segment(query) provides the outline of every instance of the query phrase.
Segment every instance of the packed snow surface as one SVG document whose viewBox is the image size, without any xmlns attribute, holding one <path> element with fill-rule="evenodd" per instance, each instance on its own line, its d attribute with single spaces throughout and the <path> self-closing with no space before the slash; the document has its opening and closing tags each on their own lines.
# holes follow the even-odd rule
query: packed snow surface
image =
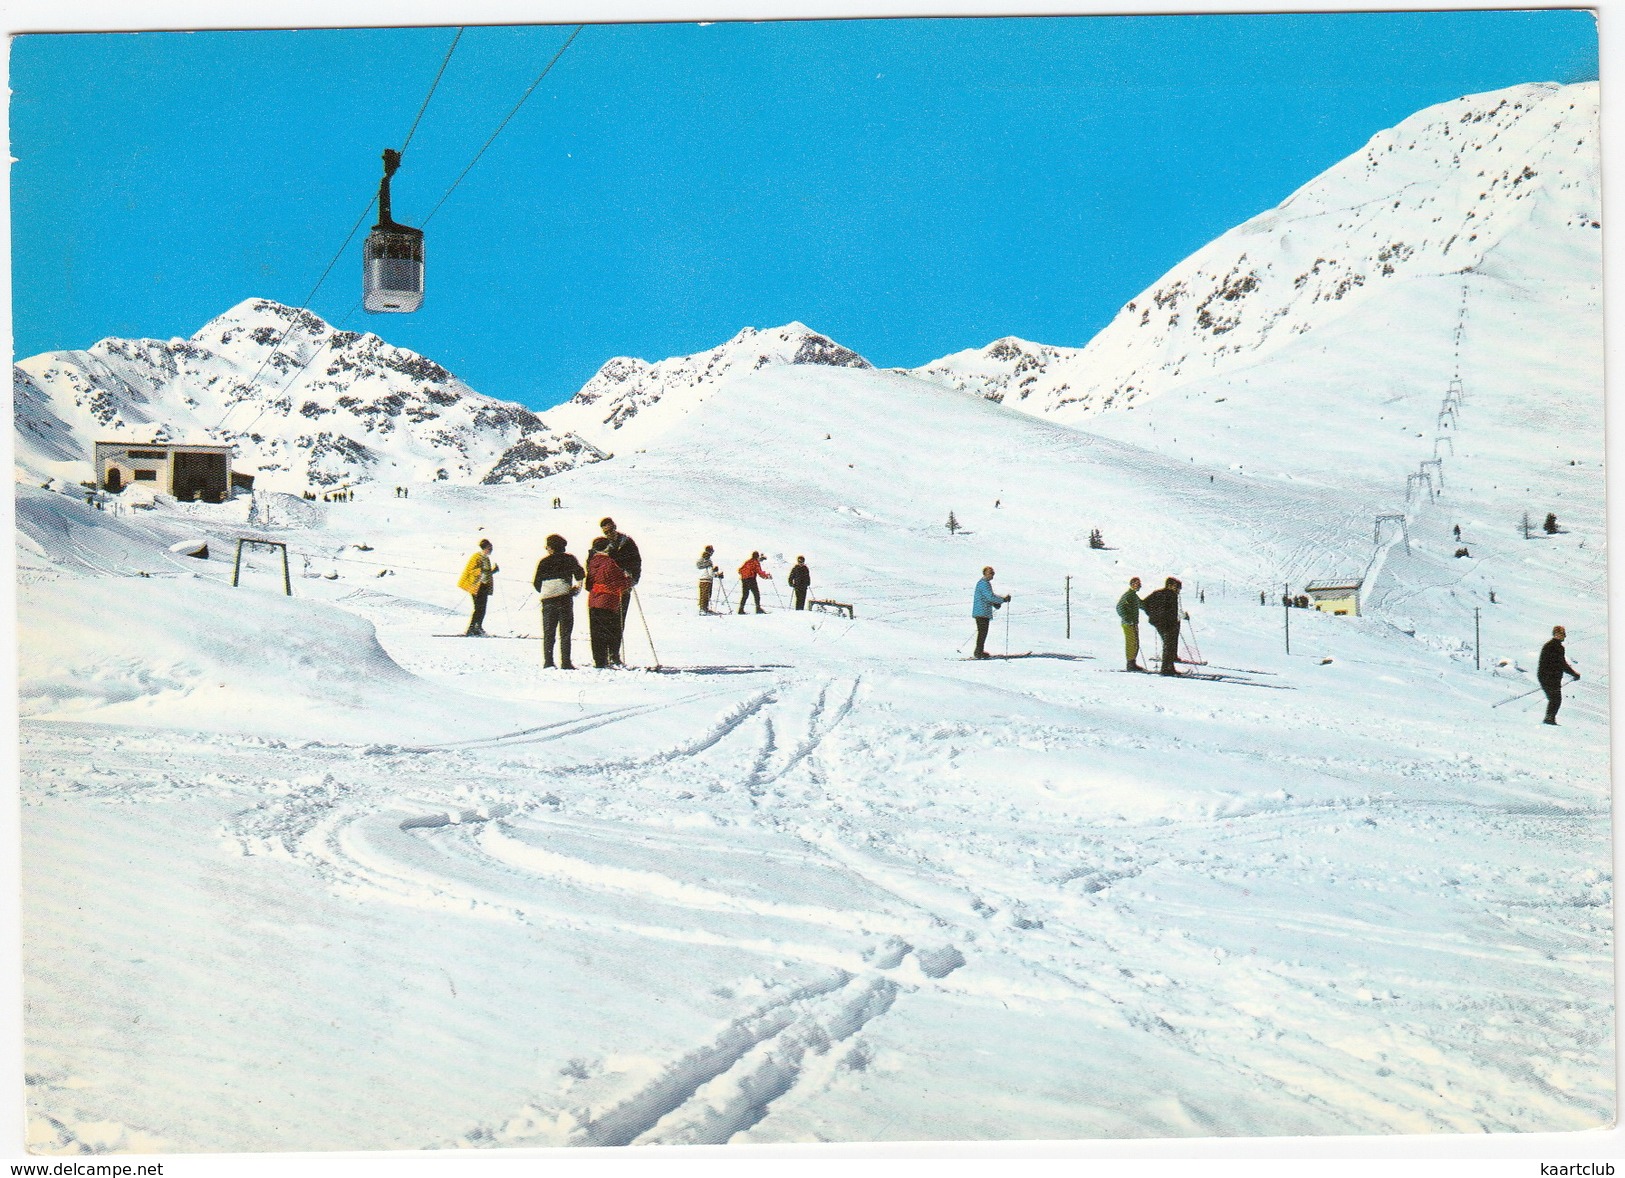
<svg viewBox="0 0 1625 1178">
<path fill-rule="evenodd" d="M 1599 293 L 1595 266 L 1563 266 L 1567 227 L 1547 223 L 1498 261 L 1397 281 L 1218 386 L 1173 387 L 1092 432 L 917 375 L 878 370 L 799 326 L 743 335 L 711 355 L 615 369 L 629 438 L 610 458 L 514 485 L 414 478 L 409 497 L 364 481 L 349 503 L 270 494 L 219 504 L 93 505 L 30 481 L 17 489 L 29 1141 L 40 1152 L 478 1147 L 679 1143 L 1568 1131 L 1609 1125 L 1615 1106 Z M 572 671 L 543 670 L 531 573 L 553 531 L 581 555 L 606 514 L 637 540 L 645 561 L 623 669 L 593 670 L 578 606 Z M 1130 577 L 1184 579 L 1188 678 L 1127 673 L 1115 603 Z M 694 561 L 709 543 L 727 573 L 763 551 L 765 614 L 699 613 Z M 469 599 L 453 583 L 481 536 L 500 568 L 486 640 L 461 638 Z M 1554 623 L 1577 670 L 1556 727 L 1543 725 L 1533 669 Z M 1362 617 L 1281 608 L 1282 587 L 1363 576 Z M 970 660 L 972 587 L 987 564 L 1011 601 L 992 623 L 988 661 Z M 850 604 L 854 614 L 790 609 L 785 575 L 798 554 L 812 567 L 812 598 Z M 36 413 L 35 454 L 72 447 Z M 614 440 L 576 410 L 572 430 Z"/>
<path fill-rule="evenodd" d="M 667 449 L 522 488 L 416 487 L 410 501 L 375 492 L 272 530 L 294 550 L 295 597 L 283 597 L 275 552 L 251 555 L 235 590 L 229 544 L 202 561 L 168 551 L 176 536 L 242 534 L 224 507 L 115 516 L 46 490 L 21 493 L 26 921 L 32 1138 L 43 1150 L 313 1148 L 883 1139 L 1552 1130 L 1602 1125 L 1612 1110 L 1610 908 L 1600 534 L 1587 529 L 1525 542 L 1507 520 L 1473 539 L 1485 559 L 1533 564 L 1491 614 L 1483 672 L 1443 603 L 1413 637 L 1386 622 L 1293 611 L 1293 655 L 1283 653 L 1281 607 L 1257 601 L 1304 548 L 1366 539 L 1329 496 L 1278 482 L 1210 490 L 1206 473 L 890 374 L 782 369 L 730 388 Z M 455 574 L 477 535 L 492 536 L 501 573 L 488 629 L 536 634 L 528 572 L 553 529 L 581 550 L 607 512 L 644 548 L 641 607 L 665 672 L 591 669 L 579 622 L 575 672 L 541 671 L 537 641 L 464 640 Z M 1219 680 L 1125 674 L 1113 600 L 1129 573 L 1184 574 L 1196 641 Z M 766 614 L 699 616 L 692 568 L 703 541 L 732 569 L 754 546 L 769 554 Z M 1524 690 L 1547 617 L 1563 618 L 1582 674 L 1556 729 L 1538 725 L 1538 698 L 1489 707 Z M 984 562 L 997 566 L 1015 659 L 967 663 L 970 590 Z M 1457 566 L 1417 531 L 1404 585 L 1420 603 L 1448 595 Z M 815 595 L 853 603 L 856 619 L 781 607 L 786 563 L 807 553 Z M 945 478 L 902 479 L 896 419 Z M 1082 542 L 1109 503 L 1134 512 L 1101 552 Z M 635 610 L 628 655 L 654 661 Z M 1065 639 L 1064 576 L 1072 575 L 1073 639 Z M 941 527 L 952 508 L 972 535 Z"/>
</svg>

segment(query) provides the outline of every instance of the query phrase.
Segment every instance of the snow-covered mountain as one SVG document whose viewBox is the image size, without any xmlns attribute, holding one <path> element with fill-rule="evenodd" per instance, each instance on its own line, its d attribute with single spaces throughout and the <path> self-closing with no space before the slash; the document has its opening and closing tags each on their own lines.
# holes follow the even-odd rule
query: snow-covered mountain
<svg viewBox="0 0 1625 1178">
<path fill-rule="evenodd" d="M 865 369 L 873 366 L 859 354 L 796 322 L 763 331 L 748 327 L 723 344 L 703 352 L 652 363 L 629 357 L 611 358 L 570 401 L 548 412 L 548 420 L 555 428 L 577 434 L 607 449 L 626 450 L 675 425 L 725 383 L 771 365 L 810 365 Z"/>
<path fill-rule="evenodd" d="M 262 299 L 251 299 L 212 320 L 187 340 L 104 339 L 88 349 L 47 353 L 23 360 L 14 368 L 14 406 L 18 469 L 31 479 L 53 475 L 74 480 L 87 476 L 92 442 L 113 438 L 214 441 L 237 445 L 236 468 L 258 473 L 261 486 L 295 492 L 353 481 L 479 481 L 521 443 L 536 456 L 571 465 L 594 456 L 553 435 L 533 411 L 478 394 L 434 361 L 365 333 L 337 331 L 317 316 Z"/>
<path fill-rule="evenodd" d="M 238 305 L 184 341 L 105 339 L 86 350 L 51 352 L 21 361 L 14 369 L 14 410 L 19 476 L 33 482 L 54 476 L 73 482 L 86 477 L 93 442 L 114 437 L 235 443 L 237 468 L 258 474 L 261 486 L 292 492 L 359 481 L 518 483 L 607 459 L 679 421 L 722 383 L 773 364 L 871 368 L 861 356 L 796 322 L 771 330 L 748 328 L 715 349 L 653 363 L 627 356 L 610 359 L 573 399 L 542 417 L 521 406 L 482 396 L 432 360 L 368 334 L 337 331 L 314 314 L 256 298 Z"/>
<path fill-rule="evenodd" d="M 1010 337 L 912 369 L 912 374 L 1069 422 L 1125 407 L 1192 381 L 1236 372 L 1322 331 L 1370 301 L 1381 300 L 1416 279 L 1486 272 L 1516 262 L 1522 276 L 1538 278 L 1596 274 L 1601 260 L 1597 82 L 1572 85 L 1530 84 L 1462 98 L 1426 109 L 1377 135 L 1361 150 L 1302 186 L 1279 205 L 1243 223 L 1185 260 L 1124 306 L 1112 322 L 1082 349 L 1044 347 Z"/>
</svg>

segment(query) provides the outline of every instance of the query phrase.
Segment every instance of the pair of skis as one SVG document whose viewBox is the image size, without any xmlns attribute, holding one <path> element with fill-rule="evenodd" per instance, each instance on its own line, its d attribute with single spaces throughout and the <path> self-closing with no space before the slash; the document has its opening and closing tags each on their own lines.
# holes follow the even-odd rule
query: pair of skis
<svg viewBox="0 0 1625 1178">
<path fill-rule="evenodd" d="M 1155 678 L 1174 678 L 1182 680 L 1196 680 L 1244 685 L 1277 690 L 1288 690 L 1295 689 L 1288 685 L 1282 684 L 1264 683 L 1248 678 L 1242 673 L 1236 673 L 1193 671 L 1182 671 L 1172 675 L 1163 676 L 1158 672 L 1130 671 L 1125 668 L 1099 668 L 1103 673 L 1137 674 Z M 1270 672 L 1250 672 L 1261 674 L 1273 674 Z"/>
</svg>

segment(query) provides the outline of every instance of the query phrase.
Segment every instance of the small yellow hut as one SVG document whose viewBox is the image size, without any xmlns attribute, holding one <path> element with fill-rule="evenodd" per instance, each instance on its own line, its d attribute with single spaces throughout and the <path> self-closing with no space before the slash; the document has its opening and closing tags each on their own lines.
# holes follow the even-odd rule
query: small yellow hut
<svg viewBox="0 0 1625 1178">
<path fill-rule="evenodd" d="M 1362 583 L 1361 578 L 1312 581 L 1305 585 L 1304 592 L 1310 599 L 1313 609 L 1338 615 L 1359 616 L 1359 593 Z"/>
</svg>

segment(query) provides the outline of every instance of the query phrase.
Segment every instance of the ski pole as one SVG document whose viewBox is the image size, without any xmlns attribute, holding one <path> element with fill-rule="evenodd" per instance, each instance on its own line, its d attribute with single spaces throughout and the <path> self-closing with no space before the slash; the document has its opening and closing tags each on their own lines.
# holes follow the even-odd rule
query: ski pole
<svg viewBox="0 0 1625 1178">
<path fill-rule="evenodd" d="M 511 606 L 509 617 L 511 626 L 517 617 L 519 612 L 520 608 L 527 604 L 533 590 L 524 594 L 516 600 L 512 608 Z"/>
<path fill-rule="evenodd" d="M 633 601 L 637 606 L 641 621 L 651 648 L 651 653 L 654 659 L 654 669 L 659 670 L 661 665 L 652 638 L 641 603 L 641 599 L 634 585 L 632 589 Z"/>
<path fill-rule="evenodd" d="M 1535 688 L 1492 705 L 1492 708 L 1499 707 L 1507 703 L 1514 702 L 1544 689 L 1538 685 Z"/>
<path fill-rule="evenodd" d="M 1009 656 L 1009 645 L 1010 621 L 1012 609 L 1011 603 L 1006 601 L 1006 616 L 1005 655 Z"/>
<path fill-rule="evenodd" d="M 1189 613 L 1184 613 L 1184 619 L 1189 625 L 1189 644 L 1195 660 L 1199 664 L 1204 661 L 1195 632 L 1194 623 L 1191 619 Z"/>
</svg>

